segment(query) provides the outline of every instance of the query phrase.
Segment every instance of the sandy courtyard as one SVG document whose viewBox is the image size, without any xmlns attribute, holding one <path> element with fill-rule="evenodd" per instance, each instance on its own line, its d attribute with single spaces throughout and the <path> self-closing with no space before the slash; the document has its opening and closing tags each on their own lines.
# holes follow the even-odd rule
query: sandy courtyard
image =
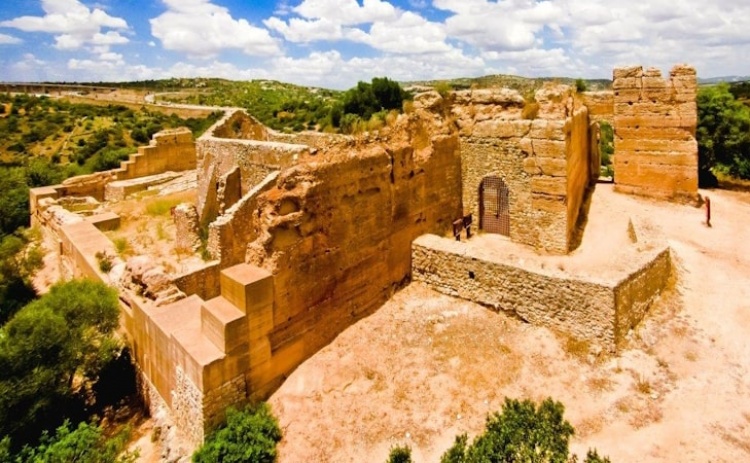
<svg viewBox="0 0 750 463">
<path fill-rule="evenodd" d="M 750 461 L 750 206 L 750 194 L 708 190 L 713 209 L 712 229 L 705 226 L 703 209 L 639 199 L 613 193 L 610 185 L 599 185 L 592 201 L 589 223 L 581 252 L 593 240 L 605 240 L 614 248 L 621 239 L 619 223 L 624 217 L 639 216 L 663 230 L 673 250 L 677 274 L 675 287 L 665 293 L 619 356 L 605 358 L 590 356 L 588 347 L 544 328 L 537 328 L 468 302 L 448 298 L 415 283 L 399 293 L 376 313 L 346 330 L 332 343 L 300 366 L 269 400 L 285 434 L 280 449 L 282 463 L 315 462 L 384 462 L 392 444 L 410 444 L 415 463 L 437 462 L 458 433 L 468 432 L 471 437 L 482 430 L 487 413 L 499 410 L 505 397 L 541 399 L 550 396 L 566 405 L 566 418 L 577 428 L 571 449 L 582 457 L 588 447 L 595 447 L 614 462 L 723 462 Z"/>
</svg>

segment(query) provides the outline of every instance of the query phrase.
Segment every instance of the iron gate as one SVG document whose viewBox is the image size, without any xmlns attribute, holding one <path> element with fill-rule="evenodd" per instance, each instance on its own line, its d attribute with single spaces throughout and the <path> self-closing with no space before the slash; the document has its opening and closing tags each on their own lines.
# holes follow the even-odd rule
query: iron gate
<svg viewBox="0 0 750 463">
<path fill-rule="evenodd" d="M 479 227 L 486 232 L 501 234 L 510 237 L 509 191 L 505 183 L 500 177 L 490 176 L 483 179 L 480 185 L 479 193 L 480 221 Z"/>
</svg>

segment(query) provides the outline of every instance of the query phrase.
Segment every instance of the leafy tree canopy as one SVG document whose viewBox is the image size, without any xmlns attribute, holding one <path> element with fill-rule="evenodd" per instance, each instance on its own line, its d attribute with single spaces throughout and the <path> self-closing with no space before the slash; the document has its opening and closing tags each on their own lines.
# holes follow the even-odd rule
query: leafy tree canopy
<svg viewBox="0 0 750 463">
<path fill-rule="evenodd" d="M 277 455 L 276 446 L 282 436 L 276 419 L 271 413 L 267 404 L 263 403 L 241 411 L 231 408 L 227 409 L 226 424 L 210 435 L 205 442 L 193 455 L 193 463 L 213 463 L 217 462 L 230 463 L 271 463 L 275 461 Z"/>
<path fill-rule="evenodd" d="M 734 176 L 750 180 L 750 108 L 735 99 L 727 84 L 720 84 L 715 86 L 703 87 L 699 90 L 697 99 L 698 111 L 698 118 L 697 137 L 699 149 L 699 160 L 700 178 L 702 186 L 711 186 L 715 181 L 711 172 L 712 169 Z"/>
<path fill-rule="evenodd" d="M 119 306 L 116 292 L 105 285 L 88 280 L 72 280 L 52 287 L 49 293 L 25 306 L 0 329 L 0 435 L 9 435 L 14 442 L 30 442 L 44 429 L 62 422 L 62 405 L 77 395 L 86 395 L 89 388 L 98 377 L 99 370 L 119 353 L 119 343 L 113 335 L 119 321 Z"/>
<path fill-rule="evenodd" d="M 562 404 L 549 398 L 538 405 L 529 400 L 520 401 L 512 399 L 506 399 L 501 412 L 490 415 L 487 419 L 485 432 L 469 444 L 467 434 L 457 436 L 455 443 L 441 458 L 441 463 L 565 463 L 569 461 L 569 441 L 575 431 L 570 423 L 563 418 L 564 408 Z M 585 463 L 605 463 L 608 459 L 601 459 L 595 451 L 590 451 Z"/>
</svg>

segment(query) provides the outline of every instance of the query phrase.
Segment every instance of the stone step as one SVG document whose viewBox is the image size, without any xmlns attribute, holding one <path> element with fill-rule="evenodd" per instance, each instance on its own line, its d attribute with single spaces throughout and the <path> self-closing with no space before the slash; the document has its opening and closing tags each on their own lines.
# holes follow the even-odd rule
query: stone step
<svg viewBox="0 0 750 463">
<path fill-rule="evenodd" d="M 201 307 L 201 333 L 225 354 L 230 354 L 243 349 L 248 350 L 248 325 L 246 315 L 224 297 L 220 296 L 203 303 Z"/>
</svg>

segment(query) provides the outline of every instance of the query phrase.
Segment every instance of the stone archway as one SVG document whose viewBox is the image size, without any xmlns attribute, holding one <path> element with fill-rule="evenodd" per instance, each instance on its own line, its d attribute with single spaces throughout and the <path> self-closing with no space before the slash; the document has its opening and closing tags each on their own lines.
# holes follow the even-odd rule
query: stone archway
<svg viewBox="0 0 750 463">
<path fill-rule="evenodd" d="M 509 189 L 506 184 L 500 177 L 494 176 L 488 176 L 483 179 L 479 188 L 479 228 L 488 233 L 495 233 L 510 237 Z"/>
</svg>

